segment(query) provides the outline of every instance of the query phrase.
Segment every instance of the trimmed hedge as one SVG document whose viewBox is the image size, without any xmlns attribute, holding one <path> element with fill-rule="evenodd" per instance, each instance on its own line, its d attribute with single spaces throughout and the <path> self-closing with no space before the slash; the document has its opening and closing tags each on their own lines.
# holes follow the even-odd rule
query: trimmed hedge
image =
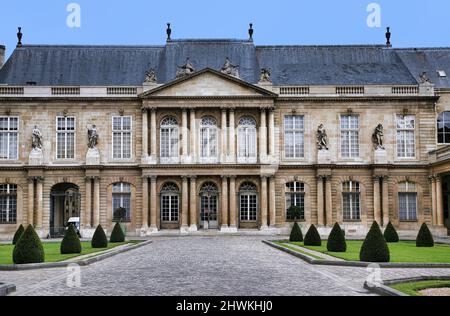
<svg viewBox="0 0 450 316">
<path fill-rule="evenodd" d="M 29 225 L 20 238 L 14 248 L 13 253 L 13 260 L 14 264 L 28 264 L 41 263 L 45 261 L 45 255 L 43 247 L 41 241 L 39 237 L 36 233 L 32 225 Z"/>
<path fill-rule="evenodd" d="M 15 233 L 15 236 L 14 234 L 12 245 L 16 245 L 23 233 L 24 233 L 25 229 L 22 224 L 21 224 Z"/>
<path fill-rule="evenodd" d="M 321 238 L 315 226 L 313 225 L 312 224 L 304 238 L 304 245 L 307 246 L 321 246 L 322 244 Z"/>
<path fill-rule="evenodd" d="M 66 232 L 65 236 L 61 244 L 60 249 L 60 253 L 63 254 L 80 254 L 82 250 L 82 246 L 75 227 L 74 225 L 70 225 Z"/>
<path fill-rule="evenodd" d="M 333 228 L 328 238 L 327 245 L 327 250 L 331 252 L 339 252 L 337 253 L 346 252 L 347 250 L 347 246 L 345 236 L 339 224 L 337 223 L 336 223 Z"/>
<path fill-rule="evenodd" d="M 389 222 L 384 232 L 384 237 L 387 243 L 398 243 L 399 241 L 399 236 L 396 230 L 391 222 Z"/>
<path fill-rule="evenodd" d="M 386 241 L 377 222 L 374 222 L 369 232 L 368 233 L 360 251 L 360 261 L 365 262 L 373 262 L 377 263 L 386 262 L 390 262 L 390 252 Z"/>
<path fill-rule="evenodd" d="M 291 232 L 289 241 L 292 242 L 303 242 L 303 235 L 300 227 L 297 222 L 295 222 Z"/>
<path fill-rule="evenodd" d="M 419 247 L 434 247 L 434 240 L 432 235 L 426 223 L 423 223 L 417 237 L 416 242 L 416 246 Z"/>
<path fill-rule="evenodd" d="M 108 246 L 108 242 L 107 237 L 101 225 L 98 225 L 92 239 L 91 244 L 92 248 L 107 248 Z"/>
<path fill-rule="evenodd" d="M 120 243 L 125 241 L 125 235 L 120 225 L 120 223 L 116 223 L 113 230 L 111 234 L 110 241 L 112 243 Z"/>
</svg>

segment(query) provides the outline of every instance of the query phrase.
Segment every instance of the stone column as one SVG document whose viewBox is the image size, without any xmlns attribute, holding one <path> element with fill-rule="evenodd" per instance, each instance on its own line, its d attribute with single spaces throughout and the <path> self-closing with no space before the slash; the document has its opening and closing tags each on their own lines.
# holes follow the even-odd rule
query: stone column
<svg viewBox="0 0 450 316">
<path fill-rule="evenodd" d="M 220 155 L 221 159 L 221 163 L 226 163 L 227 156 L 228 152 L 227 143 L 228 143 L 227 136 L 227 111 L 226 109 L 222 109 L 221 120 L 221 151 Z"/>
<path fill-rule="evenodd" d="M 237 196 L 236 189 L 236 177 L 231 175 L 230 180 L 229 196 L 230 220 L 230 228 L 238 229 L 237 228 L 237 211 L 236 194 Z"/>
<path fill-rule="evenodd" d="M 182 162 L 186 162 L 189 155 L 188 146 L 188 140 L 189 136 L 188 129 L 188 118 L 187 109 L 183 108 L 182 111 Z"/>
<path fill-rule="evenodd" d="M 184 176 L 186 177 L 182 177 L 182 196 L 181 223 L 181 230 L 183 231 L 187 231 L 188 227 L 188 223 L 189 203 L 189 188 L 188 177 Z"/>
<path fill-rule="evenodd" d="M 153 160 L 156 161 L 157 161 L 157 132 L 156 113 L 156 109 L 154 108 L 152 109 L 151 110 L 151 155 Z"/>
<path fill-rule="evenodd" d="M 268 194 L 267 177 L 262 175 L 261 180 L 261 195 L 260 199 L 261 203 L 261 229 L 267 229 L 268 225 Z"/>
<path fill-rule="evenodd" d="M 267 117 L 266 109 L 261 109 L 261 121 L 259 133 L 259 141 L 260 139 L 259 148 L 259 161 L 262 162 L 266 162 L 267 160 L 267 121 L 266 117 Z"/>
<path fill-rule="evenodd" d="M 317 210 L 318 222 L 318 226 L 324 226 L 324 192 L 323 187 L 324 189 L 323 181 L 324 177 L 320 175 L 317 178 Z"/>
<path fill-rule="evenodd" d="M 222 214 L 221 223 L 221 228 L 223 229 L 227 229 L 228 227 L 228 213 L 229 209 L 228 204 L 229 199 L 228 196 L 228 176 L 222 176 L 222 191 L 221 195 L 222 199 L 221 208 Z"/>
<path fill-rule="evenodd" d="M 269 155 L 271 159 L 274 159 L 275 157 L 275 114 L 274 109 L 270 109 L 269 112 Z"/>
<path fill-rule="evenodd" d="M 326 183 L 326 200 L 325 204 L 326 210 L 326 226 L 331 227 L 333 226 L 333 216 L 332 211 L 333 213 L 332 196 L 332 189 L 331 176 L 327 176 L 325 179 Z"/>
<path fill-rule="evenodd" d="M 374 219 L 380 226 L 381 222 L 381 208 L 380 181 L 380 176 L 373 176 L 373 186 L 374 198 L 373 196 L 374 202 Z"/>
<path fill-rule="evenodd" d="M 144 159 L 148 157 L 149 150 L 148 135 L 148 111 L 147 109 L 143 109 L 142 112 L 142 156 Z"/>
<path fill-rule="evenodd" d="M 36 228 L 39 229 L 43 229 L 43 183 L 44 179 L 42 178 L 37 178 L 37 199 L 36 218 Z"/>
<path fill-rule="evenodd" d="M 149 180 L 148 176 L 143 176 L 142 179 L 142 230 L 145 232 L 147 229 L 148 231 L 149 215 Z"/>
<path fill-rule="evenodd" d="M 229 112 L 229 161 L 232 163 L 236 163 L 236 151 L 235 132 L 235 112 L 232 108 Z"/>
<path fill-rule="evenodd" d="M 100 223 L 100 177 L 95 177 L 94 179 L 94 183 L 93 212 L 93 226 L 96 228 Z"/>
<path fill-rule="evenodd" d="M 390 220 L 389 207 L 389 189 L 388 180 L 389 180 L 388 176 L 383 176 L 382 179 L 382 201 L 383 221 L 383 226 L 387 226 Z"/>
<path fill-rule="evenodd" d="M 273 176 L 269 178 L 269 207 L 270 227 L 275 228 L 276 226 L 276 199 L 275 176 Z"/>
<path fill-rule="evenodd" d="M 194 232 L 198 230 L 198 220 L 197 195 L 196 176 L 192 176 L 190 179 L 190 226 L 189 231 L 193 231 Z"/>
<path fill-rule="evenodd" d="M 28 178 L 28 213 L 27 218 L 29 226 L 30 225 L 34 225 L 34 178 Z"/>
<path fill-rule="evenodd" d="M 86 189 L 85 196 L 85 203 L 84 222 L 85 228 L 91 228 L 92 204 L 92 178 L 90 177 L 86 177 L 85 182 Z"/>
<path fill-rule="evenodd" d="M 157 177 L 155 176 L 151 176 L 150 179 L 150 186 L 151 184 L 150 193 L 150 227 L 151 231 L 156 232 L 158 231 L 157 212 Z"/>
<path fill-rule="evenodd" d="M 441 227 L 444 226 L 444 219 L 443 200 L 442 180 L 440 176 L 436 176 L 436 190 L 437 208 L 436 206 L 437 214 L 437 226 Z"/>
<path fill-rule="evenodd" d="M 190 112 L 190 151 L 191 159 L 192 163 L 194 163 L 198 160 L 196 160 L 197 155 L 196 136 L 196 113 L 194 109 L 191 109 Z"/>
<path fill-rule="evenodd" d="M 434 176 L 430 176 L 431 187 L 431 191 L 432 209 L 432 224 L 433 226 L 437 226 L 437 207 L 436 186 L 436 177 Z"/>
</svg>

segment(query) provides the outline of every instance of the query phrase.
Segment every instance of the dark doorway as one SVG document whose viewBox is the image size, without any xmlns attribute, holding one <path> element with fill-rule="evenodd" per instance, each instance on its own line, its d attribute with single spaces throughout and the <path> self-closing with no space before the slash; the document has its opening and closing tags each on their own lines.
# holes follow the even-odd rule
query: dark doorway
<svg viewBox="0 0 450 316">
<path fill-rule="evenodd" d="M 444 224 L 447 228 L 448 235 L 450 236 L 450 176 L 444 176 L 443 179 L 442 183 L 443 189 L 444 210 Z"/>
<path fill-rule="evenodd" d="M 81 197 L 78 186 L 70 183 L 61 183 L 53 187 L 51 191 L 50 226 L 50 237 L 54 238 L 63 237 L 66 229 L 69 218 L 80 217 Z"/>
</svg>

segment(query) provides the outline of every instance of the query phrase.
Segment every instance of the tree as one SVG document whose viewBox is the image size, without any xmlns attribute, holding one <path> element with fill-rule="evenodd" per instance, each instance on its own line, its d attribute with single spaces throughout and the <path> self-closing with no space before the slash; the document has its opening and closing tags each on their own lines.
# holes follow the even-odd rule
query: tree
<svg viewBox="0 0 450 316">
<path fill-rule="evenodd" d="M 108 242 L 107 237 L 101 225 L 98 225 L 92 239 L 91 244 L 92 248 L 107 248 L 108 246 Z"/>
<path fill-rule="evenodd" d="M 114 226 L 114 228 L 111 234 L 110 241 L 112 243 L 120 243 L 125 241 L 125 235 L 123 231 L 119 222 Z"/>
<path fill-rule="evenodd" d="M 80 254 L 82 250 L 81 243 L 74 225 L 69 225 L 69 227 L 66 232 L 65 236 L 61 244 L 60 249 L 60 253 L 63 254 Z"/>
<path fill-rule="evenodd" d="M 16 245 L 20 238 L 24 232 L 25 230 L 22 224 L 21 224 L 15 233 L 15 236 L 14 234 L 12 245 Z"/>
<path fill-rule="evenodd" d="M 306 235 L 305 234 L 304 245 L 307 246 L 321 246 L 322 244 L 321 238 L 319 233 L 314 225 L 311 225 Z"/>
<path fill-rule="evenodd" d="M 328 238 L 327 245 L 327 250 L 331 252 L 346 252 L 347 250 L 347 246 L 345 236 L 339 224 L 337 223 L 336 223 L 333 228 Z"/>
<path fill-rule="evenodd" d="M 293 219 L 295 222 L 301 219 L 302 218 L 303 208 L 299 206 L 295 206 L 293 205 L 288 208 L 287 213 L 288 218 Z"/>
<path fill-rule="evenodd" d="M 290 235 L 290 242 L 303 242 L 303 235 L 300 227 L 297 222 L 295 222 Z"/>
<path fill-rule="evenodd" d="M 374 263 L 389 262 L 390 260 L 390 252 L 388 246 L 379 226 L 377 222 L 374 222 L 371 227 L 361 248 L 360 253 L 360 261 L 365 262 L 376 262 Z"/>
<path fill-rule="evenodd" d="M 119 223 L 123 221 L 126 215 L 127 210 L 121 206 L 114 211 L 113 221 L 115 222 L 119 222 Z"/>
<path fill-rule="evenodd" d="M 434 247 L 434 240 L 432 235 L 426 223 L 423 223 L 416 239 L 416 246 L 419 247 Z"/>
<path fill-rule="evenodd" d="M 387 243 L 398 243 L 399 241 L 399 236 L 395 228 L 391 222 L 389 222 L 386 228 L 384 233 L 384 237 Z"/>
<path fill-rule="evenodd" d="M 13 260 L 14 264 L 28 264 L 41 263 L 45 261 L 45 255 L 43 247 L 40 239 L 36 233 L 32 225 L 29 225 L 20 238 L 14 248 L 13 253 Z"/>
</svg>

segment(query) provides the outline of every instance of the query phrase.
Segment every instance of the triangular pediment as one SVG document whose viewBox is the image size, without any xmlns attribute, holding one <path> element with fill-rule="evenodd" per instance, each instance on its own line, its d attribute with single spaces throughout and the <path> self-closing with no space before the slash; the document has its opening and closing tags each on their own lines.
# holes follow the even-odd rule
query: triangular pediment
<svg viewBox="0 0 450 316">
<path fill-rule="evenodd" d="M 270 91 L 255 85 L 250 84 L 242 80 L 221 73 L 211 69 L 205 69 L 186 77 L 178 79 L 149 91 L 145 92 L 141 97 L 240 97 L 273 97 L 277 95 Z"/>
</svg>

